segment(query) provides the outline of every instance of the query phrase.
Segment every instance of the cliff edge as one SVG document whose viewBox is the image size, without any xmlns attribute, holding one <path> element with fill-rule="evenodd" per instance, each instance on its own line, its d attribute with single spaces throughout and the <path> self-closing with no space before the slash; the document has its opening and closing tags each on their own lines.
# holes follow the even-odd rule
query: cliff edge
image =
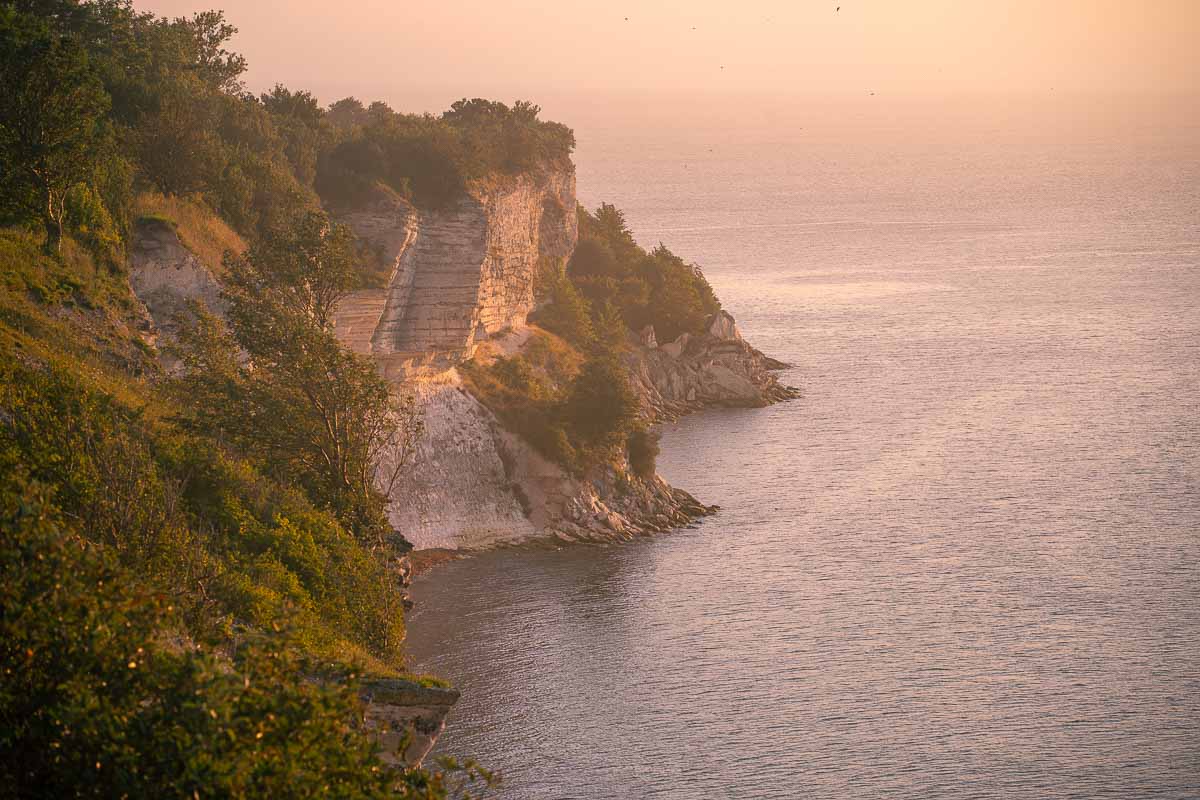
<svg viewBox="0 0 1200 800">
<path fill-rule="evenodd" d="M 386 287 L 355 292 L 340 304 L 335 321 L 337 335 L 348 349 L 377 358 L 386 377 L 398 381 L 419 374 L 439 371 L 471 357 L 480 342 L 497 333 L 523 325 L 535 304 L 535 281 L 539 266 L 546 260 L 562 265 L 571 254 L 577 238 L 577 226 L 574 170 L 562 168 L 518 175 L 477 185 L 446 208 L 420 209 L 396 195 L 378 195 L 365 208 L 343 215 L 341 219 L 368 246 L 375 249 L 390 271 Z"/>
</svg>

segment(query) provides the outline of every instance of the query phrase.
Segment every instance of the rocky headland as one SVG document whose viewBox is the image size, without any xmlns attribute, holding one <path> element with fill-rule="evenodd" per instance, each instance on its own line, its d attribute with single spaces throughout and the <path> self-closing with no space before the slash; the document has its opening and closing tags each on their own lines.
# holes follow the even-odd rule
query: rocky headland
<svg viewBox="0 0 1200 800">
<path fill-rule="evenodd" d="M 413 398 L 424 422 L 410 465 L 390 489 L 390 523 L 419 551 L 461 554 L 495 547 L 560 542 L 613 542 L 684 526 L 716 510 L 655 475 L 638 476 L 628 463 L 603 465 L 580 475 L 551 460 L 509 428 L 472 393 L 459 368 L 472 359 L 519 353 L 536 329 L 528 320 L 538 305 L 538 279 L 547 269 L 562 271 L 578 238 L 574 168 L 563 167 L 474 185 L 449 206 L 425 210 L 396 195 L 381 193 L 339 217 L 388 269 L 385 286 L 351 292 L 338 307 L 334 331 L 346 348 L 373 359 L 396 392 Z M 787 366 L 762 354 L 745 340 L 728 311 L 712 314 L 702 331 L 659 343 L 653 324 L 629 335 L 619 353 L 645 422 L 653 424 L 711 407 L 758 407 L 797 396 L 797 390 L 782 384 L 775 373 Z M 216 264 L 206 264 L 183 244 L 171 225 L 150 219 L 136 226 L 129 271 L 131 289 L 143 305 L 146 340 L 170 339 L 178 312 L 197 300 L 219 314 L 222 310 Z M 368 722 L 389 742 L 407 742 L 402 758 L 416 764 L 430 748 L 458 692 L 401 681 L 373 683 L 364 690 Z"/>
<path fill-rule="evenodd" d="M 335 332 L 347 348 L 373 358 L 397 391 L 415 398 L 425 425 L 410 466 L 392 488 L 391 522 L 416 548 L 467 551 L 539 541 L 616 541 L 682 526 L 715 510 L 657 477 L 641 478 L 611 465 L 581 477 L 550 461 L 509 429 L 469 391 L 457 367 L 487 347 L 519 352 L 537 301 L 536 284 L 540 269 L 563 268 L 578 238 L 574 171 L 566 167 L 475 186 L 446 209 L 420 209 L 398 196 L 381 194 L 341 217 L 365 245 L 373 249 L 390 269 L 386 286 L 352 292 L 338 307 Z M 775 372 L 788 366 L 762 354 L 744 339 L 730 313 L 720 310 L 702 332 L 659 343 L 652 325 L 631 336 L 621 356 L 647 422 L 657 423 L 710 407 L 758 407 L 797 396 L 796 390 L 780 383 Z M 193 299 L 221 311 L 216 265 L 204 265 L 167 224 L 148 219 L 136 227 L 129 280 L 156 332 L 170 332 L 175 314 Z"/>
</svg>

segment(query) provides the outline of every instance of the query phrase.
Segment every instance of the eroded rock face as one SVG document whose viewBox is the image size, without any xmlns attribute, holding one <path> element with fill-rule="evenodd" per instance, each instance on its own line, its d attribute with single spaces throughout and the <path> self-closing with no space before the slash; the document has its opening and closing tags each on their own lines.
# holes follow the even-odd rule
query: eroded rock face
<svg viewBox="0 0 1200 800">
<path fill-rule="evenodd" d="M 129 261 L 129 282 L 134 294 L 144 305 L 153 323 L 152 336 L 163 334 L 170 338 L 176 333 L 176 314 L 185 311 L 190 301 L 199 301 L 214 313 L 223 313 L 225 307 L 220 295 L 220 286 L 215 276 L 205 264 L 181 242 L 173 226 L 166 221 L 150 218 L 142 218 L 136 222 Z"/>
<path fill-rule="evenodd" d="M 647 480 L 622 476 L 611 470 L 589 481 L 581 480 L 542 456 L 518 436 L 504 429 L 494 415 L 466 392 L 454 370 L 409 383 L 424 414 L 425 427 L 412 464 L 393 488 L 389 515 L 391 524 L 419 549 L 475 550 L 538 541 L 617 541 L 681 526 L 713 511 L 687 493 L 671 487 L 657 477 Z"/>
<path fill-rule="evenodd" d="M 625 360 L 633 387 L 640 397 L 647 417 L 654 421 L 668 420 L 707 407 L 759 407 L 798 396 L 798 390 L 781 384 L 774 373 L 788 366 L 766 356 L 743 340 L 732 315 L 721 310 L 710 319 L 703 335 L 683 334 L 673 342 L 649 346 L 651 339 L 645 333 L 632 339 Z"/>
<path fill-rule="evenodd" d="M 487 336 L 522 325 L 534 305 L 534 284 L 540 258 L 566 261 L 578 240 L 574 170 L 565 168 L 540 174 L 525 174 L 496 180 L 465 193 L 450 208 L 425 210 L 396 197 L 377 199 L 371 207 L 342 217 L 360 239 L 379 249 L 392 268 L 388 288 L 355 293 L 341 304 L 336 321 L 339 338 L 352 350 L 379 358 L 387 375 L 397 378 L 425 371 L 443 369 L 470 357 L 476 344 Z"/>
<path fill-rule="evenodd" d="M 456 373 L 451 371 L 409 383 L 404 389 L 411 390 L 423 416 L 424 427 L 410 468 L 404 470 L 390 492 L 395 501 L 389 506 L 390 523 L 418 548 L 472 549 L 522 541 L 535 537 L 538 531 L 527 516 L 506 461 L 507 452 L 492 414 L 464 390 Z"/>
<path fill-rule="evenodd" d="M 381 756 L 385 762 L 398 766 L 414 767 L 419 765 L 432 747 L 443 729 L 446 715 L 460 697 L 460 693 L 453 689 L 423 686 L 415 682 L 402 679 L 372 679 L 362 683 L 361 695 L 364 702 L 364 721 L 380 741 Z"/>
</svg>

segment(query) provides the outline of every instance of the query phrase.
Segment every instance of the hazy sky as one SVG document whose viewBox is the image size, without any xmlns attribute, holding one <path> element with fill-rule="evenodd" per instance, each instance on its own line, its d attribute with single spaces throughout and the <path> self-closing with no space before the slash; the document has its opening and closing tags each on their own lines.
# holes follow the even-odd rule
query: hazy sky
<svg viewBox="0 0 1200 800">
<path fill-rule="evenodd" d="M 490 0 L 136 0 L 139 8 L 170 16 L 218 6 L 241 31 L 234 45 L 250 59 L 249 85 L 257 91 L 278 82 L 315 91 L 325 102 L 347 94 L 396 101 L 407 93 L 493 96 L 506 99 L 581 89 L 620 89 L 818 94 L 1052 91 L 1192 92 L 1200 89 L 1200 0 L 644 0 L 621 2 Z"/>
</svg>

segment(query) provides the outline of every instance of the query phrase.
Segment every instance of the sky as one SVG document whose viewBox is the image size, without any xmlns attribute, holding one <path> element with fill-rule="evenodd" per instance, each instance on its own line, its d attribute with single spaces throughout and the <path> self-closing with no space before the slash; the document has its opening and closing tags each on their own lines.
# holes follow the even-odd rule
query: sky
<svg viewBox="0 0 1200 800">
<path fill-rule="evenodd" d="M 590 2 L 527 0 L 338 0 L 134 0 L 138 8 L 173 17 L 216 6 L 240 29 L 233 46 L 249 58 L 248 88 L 259 91 L 278 83 L 311 90 L 325 102 L 349 95 L 411 107 L 405 98 L 444 96 L 538 97 L 543 94 L 604 91 L 754 93 L 798 95 L 915 95 L 1061 92 L 1159 94 L 1200 92 L 1200 0 L 639 0 Z"/>
</svg>

